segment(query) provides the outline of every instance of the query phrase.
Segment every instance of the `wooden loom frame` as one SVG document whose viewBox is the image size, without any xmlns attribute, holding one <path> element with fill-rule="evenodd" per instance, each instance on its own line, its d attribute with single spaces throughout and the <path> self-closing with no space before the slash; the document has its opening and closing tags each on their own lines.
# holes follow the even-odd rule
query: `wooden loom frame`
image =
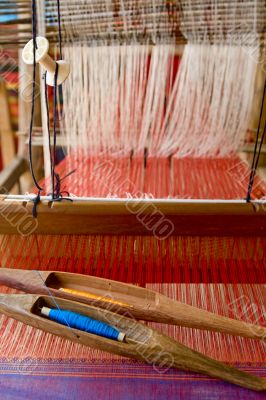
<svg viewBox="0 0 266 400">
<path fill-rule="evenodd" d="M 38 215 L 37 219 L 32 218 L 33 196 L 13 195 L 7 194 L 18 181 L 21 175 L 28 170 L 27 160 L 17 155 L 0 174 L 0 234 L 22 234 L 26 235 L 33 234 L 96 234 L 129 235 L 152 235 L 160 239 L 173 235 L 215 236 L 258 235 L 266 236 L 266 201 L 257 201 L 249 203 L 243 200 L 211 200 L 141 199 L 76 198 L 72 198 L 70 202 L 65 199 L 61 202 L 53 201 L 48 197 L 43 196 L 41 202 L 38 206 Z M 160 234 L 161 230 L 166 224 L 167 230 Z"/>
<path fill-rule="evenodd" d="M 71 201 L 56 202 L 47 197 L 43 197 L 37 208 L 38 216 L 36 220 L 32 216 L 32 198 L 25 196 L 8 196 L 3 190 L 0 196 L 0 234 L 17 234 L 20 230 L 20 224 L 28 224 L 29 228 L 24 234 L 97 234 L 140 235 L 152 235 L 162 239 L 164 235 L 158 234 L 164 223 L 168 224 L 168 234 L 177 235 L 214 236 L 255 235 L 266 236 L 266 201 L 256 201 L 248 203 L 244 200 L 186 200 L 164 199 L 119 199 L 75 198 Z M 0 186 L 10 190 L 10 186 L 15 178 L 15 174 L 25 172 L 26 166 L 26 160 L 16 159 L 10 167 L 12 182 L 6 179 L 6 174 L 0 174 Z M 43 90 L 41 90 L 42 122 L 45 132 L 47 125 Z M 44 12 L 43 3 L 38 0 L 37 4 L 40 14 Z M 39 34 L 45 36 L 45 26 L 38 26 Z M 257 116 L 253 106 L 253 120 L 252 125 L 256 126 Z M 50 171 L 49 162 L 45 169 Z"/>
<path fill-rule="evenodd" d="M 54 201 L 50 198 L 43 196 L 37 208 L 38 215 L 37 219 L 32 218 L 33 196 L 15 196 L 7 194 L 21 174 L 27 170 L 27 161 L 22 157 L 16 157 L 6 171 L 0 172 L 0 187 L 5 189 L 0 191 L 0 234 L 22 234 L 26 235 L 33 234 L 101 234 L 124 235 L 152 235 L 160 239 L 171 235 L 214 236 L 238 236 L 253 235 L 266 236 L 266 200 L 259 200 L 248 203 L 244 200 L 213 200 L 151 199 L 123 199 L 89 198 L 74 198 L 70 201 L 64 200 L 60 202 Z M 161 232 L 165 222 L 168 226 L 168 230 Z"/>
</svg>

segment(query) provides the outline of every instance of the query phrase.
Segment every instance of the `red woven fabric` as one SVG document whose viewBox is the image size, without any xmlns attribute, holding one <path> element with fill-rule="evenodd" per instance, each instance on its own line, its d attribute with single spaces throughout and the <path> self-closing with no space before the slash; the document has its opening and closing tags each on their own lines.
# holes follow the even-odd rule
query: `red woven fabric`
<svg viewBox="0 0 266 400">
<path fill-rule="evenodd" d="M 225 315 L 262 325 L 266 325 L 262 307 L 266 297 L 265 289 L 266 275 L 266 237 L 171 237 L 161 241 L 152 236 L 97 236 L 79 235 L 46 236 L 34 235 L 30 237 L 10 236 L 1 237 L 0 253 L 2 266 L 29 269 L 49 269 L 95 275 L 145 286 L 187 303 Z M 79 155 L 66 158 L 58 169 L 62 176 L 76 167 L 76 172 L 63 181 L 63 187 L 76 195 L 101 197 L 112 196 L 136 196 L 190 198 L 243 198 L 246 194 L 248 171 L 245 165 L 237 159 L 193 160 L 148 159 L 145 169 L 143 158 L 135 158 L 83 157 Z M 0 359 L 5 357 L 7 365 L 13 365 L 10 361 L 17 357 L 20 363 L 30 359 L 35 366 L 46 360 L 60 360 L 65 362 L 75 359 L 75 366 L 84 360 L 93 367 L 99 362 L 116 365 L 123 362 L 130 371 L 127 375 L 129 390 L 135 386 L 135 375 L 131 361 L 125 361 L 114 356 L 83 347 L 25 326 L 3 316 L 0 321 Z M 257 341 L 191 329 L 153 324 L 159 329 L 190 347 L 223 361 L 260 367 L 261 376 L 265 362 L 263 341 Z M 219 398 L 219 393 L 228 393 L 228 385 L 220 392 L 219 382 L 197 387 L 203 397 L 192 397 L 192 389 L 198 380 L 194 375 L 192 380 L 182 382 L 185 392 L 193 398 L 205 398 L 211 387 L 212 398 Z M 151 376 L 142 383 L 150 398 L 158 389 L 163 379 L 156 379 L 151 390 L 148 385 L 156 378 Z M 265 186 L 258 178 L 255 183 L 254 193 L 257 198 L 265 195 Z M 166 389 L 164 398 L 174 399 L 176 395 L 173 384 Z M 101 387 L 104 392 L 110 383 L 106 377 L 101 376 Z M 237 388 L 233 395 L 239 397 L 243 391 Z M 86 376 L 91 379 L 93 375 L 90 371 Z M 138 379 L 144 379 L 145 371 Z M 80 385 L 77 393 L 83 392 Z M 5 292 L 6 288 L 0 288 L 1 292 Z"/>
<path fill-rule="evenodd" d="M 148 157 L 145 161 L 144 157 L 114 156 L 89 156 L 80 151 L 67 156 L 56 169 L 62 178 L 71 171 L 76 171 L 62 181 L 62 190 L 67 190 L 77 196 L 108 197 L 120 197 L 124 198 L 129 196 L 140 197 L 195 199 L 242 199 L 246 198 L 250 170 L 245 162 L 236 157 L 226 158 L 209 158 L 205 159 L 195 158 L 164 158 Z M 253 198 L 263 198 L 266 194 L 266 184 L 257 176 L 254 183 L 253 192 Z M 50 187 L 50 180 L 46 179 L 42 184 Z"/>
</svg>

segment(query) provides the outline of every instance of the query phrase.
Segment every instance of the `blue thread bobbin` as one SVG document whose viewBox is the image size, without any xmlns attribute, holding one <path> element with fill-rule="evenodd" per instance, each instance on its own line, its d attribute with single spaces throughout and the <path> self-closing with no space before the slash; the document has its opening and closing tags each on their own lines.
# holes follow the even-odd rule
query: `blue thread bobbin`
<svg viewBox="0 0 266 400">
<path fill-rule="evenodd" d="M 125 338 L 125 334 L 121 332 L 109 325 L 101 321 L 96 320 L 92 318 L 67 310 L 63 310 L 51 309 L 47 307 L 43 307 L 41 310 L 41 314 L 56 322 L 74 329 L 77 329 L 89 333 L 104 337 L 110 339 L 118 341 L 123 342 Z"/>
</svg>

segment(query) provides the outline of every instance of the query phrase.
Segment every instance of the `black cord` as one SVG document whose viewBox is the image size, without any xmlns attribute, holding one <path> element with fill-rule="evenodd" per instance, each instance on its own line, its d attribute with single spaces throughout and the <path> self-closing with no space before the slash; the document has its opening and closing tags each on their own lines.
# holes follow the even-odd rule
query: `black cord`
<svg viewBox="0 0 266 400">
<path fill-rule="evenodd" d="M 53 166 L 52 157 L 51 146 L 50 129 L 50 125 L 49 106 L 48 90 L 47 81 L 47 70 L 44 74 L 43 79 L 44 77 L 44 83 L 45 101 L 46 110 L 47 122 L 48 142 L 49 147 L 50 163 L 50 170 L 51 178 L 53 173 L 52 164 Z"/>
<path fill-rule="evenodd" d="M 34 183 L 36 187 L 39 191 L 42 191 L 43 189 L 38 183 L 35 175 L 33 166 L 32 147 L 33 126 L 35 107 L 35 103 L 36 81 L 36 53 L 37 45 L 36 38 L 37 34 L 36 33 L 37 29 L 36 12 L 36 5 L 35 0 L 32 0 L 32 27 L 33 49 L 33 66 L 32 89 L 32 97 L 31 116 L 29 134 L 29 160 L 31 173 Z"/>
<path fill-rule="evenodd" d="M 254 150 L 252 163 L 248 186 L 246 201 L 250 203 L 254 180 L 256 175 L 256 171 L 258 166 L 259 161 L 262 147 L 265 138 L 266 126 L 266 122 L 265 120 L 263 132 L 261 137 L 260 144 L 259 143 L 259 135 L 261 131 L 262 119 L 263 112 L 266 94 L 266 78 L 265 80 L 261 106 L 259 119 L 257 131 L 256 136 L 256 140 Z M 257 150 L 258 148 L 258 152 L 257 154 Z"/>
<path fill-rule="evenodd" d="M 45 96 L 45 100 L 47 119 L 47 127 L 51 168 L 52 190 L 52 199 L 59 201 L 63 199 L 63 195 L 65 192 L 69 197 L 69 193 L 65 191 L 61 192 L 61 182 L 68 176 L 75 172 L 75 169 L 69 173 L 64 177 L 60 178 L 59 174 L 55 172 L 56 157 L 57 133 L 56 135 L 57 115 L 57 91 L 58 87 L 57 85 L 59 65 L 57 62 L 56 66 L 54 78 L 53 107 L 53 157 L 52 155 L 50 131 L 49 104 L 47 83 L 46 80 L 46 71 L 44 75 Z M 37 32 L 36 4 L 36 0 L 32 0 L 32 27 L 33 49 L 33 69 L 32 92 L 32 103 L 30 127 L 29 138 L 29 152 L 30 168 L 33 180 L 38 192 L 37 196 L 32 200 L 34 204 L 32 213 L 35 218 L 37 217 L 37 206 L 41 201 L 40 195 L 43 188 L 38 183 L 34 173 L 32 155 L 32 143 L 33 125 L 35 106 L 36 76 L 36 54 L 37 44 L 36 40 Z M 57 0 L 58 24 L 59 47 L 60 55 L 60 60 L 62 60 L 62 38 L 61 25 L 60 4 L 60 0 Z"/>
<path fill-rule="evenodd" d="M 60 176 L 55 170 L 56 158 L 57 132 L 56 134 L 57 116 L 57 108 L 58 104 L 57 97 L 57 91 L 58 87 L 57 85 L 59 65 L 60 64 L 56 63 L 56 68 L 54 78 L 53 114 L 53 158 L 51 155 L 51 146 L 50 149 L 50 158 L 52 161 L 51 173 L 52 177 L 52 197 L 54 201 L 60 201 L 64 199 L 63 194 L 67 194 L 69 197 L 69 193 L 66 191 L 62 192 L 61 188 L 61 184 L 64 179 L 76 171 L 74 170 L 69 173 L 62 178 Z M 59 44 L 60 60 L 62 60 L 62 36 L 61 21 L 60 4 L 60 0 L 57 0 L 58 34 Z M 61 84 L 59 87 L 59 95 L 61 92 Z M 48 101 L 47 103 L 47 110 L 48 108 Z M 50 147 L 50 140 L 49 145 Z"/>
<path fill-rule="evenodd" d="M 57 10 L 58 28 L 58 34 L 59 52 L 59 59 L 61 60 L 63 59 L 62 52 L 62 37 L 61 20 L 60 4 L 60 0 L 57 0 Z M 61 84 L 59 87 L 59 94 L 61 98 L 63 94 L 62 88 Z"/>
<path fill-rule="evenodd" d="M 53 111 L 54 115 L 53 132 L 53 157 L 52 155 L 50 131 L 49 105 L 48 96 L 48 89 L 46 81 L 46 73 L 44 74 L 45 94 L 45 101 L 47 117 L 47 124 L 48 138 L 51 169 L 52 187 L 52 191 L 51 195 L 53 200 L 56 201 L 66 200 L 63 194 L 69 196 L 69 192 L 61 190 L 61 185 L 62 181 L 75 172 L 75 170 L 71 171 L 62 178 L 60 178 L 59 174 L 55 172 L 56 144 L 56 128 L 57 116 L 56 112 L 57 108 L 57 97 L 56 90 L 57 86 L 58 68 L 58 64 L 56 64 L 56 69 L 54 79 L 54 102 Z M 72 201 L 71 199 L 67 199 L 68 200 Z"/>
<path fill-rule="evenodd" d="M 55 179 L 56 174 L 55 173 L 56 153 L 56 147 L 57 141 L 56 132 L 57 112 L 57 87 L 58 69 L 58 65 L 56 62 L 56 66 L 54 78 L 54 82 L 53 101 L 53 157 L 52 176 L 52 197 L 55 198 L 57 197 L 55 191 Z"/>
<path fill-rule="evenodd" d="M 61 19 L 60 4 L 60 0 L 57 0 L 57 6 L 58 22 L 58 31 L 59 43 L 60 59 L 61 61 L 62 59 L 62 36 L 61 23 Z"/>
<path fill-rule="evenodd" d="M 35 219 L 37 216 L 37 206 L 40 201 L 40 194 L 43 189 L 38 183 L 35 175 L 33 166 L 32 147 L 33 125 L 34 120 L 35 104 L 36 80 L 36 55 L 37 43 L 36 39 L 37 33 L 37 27 L 36 8 L 36 4 L 35 0 L 32 0 L 32 29 L 33 51 L 33 65 L 32 88 L 32 96 L 31 115 L 29 133 L 29 161 L 31 174 L 35 185 L 38 190 L 37 196 L 32 200 L 34 204 L 33 207 L 32 214 Z"/>
</svg>

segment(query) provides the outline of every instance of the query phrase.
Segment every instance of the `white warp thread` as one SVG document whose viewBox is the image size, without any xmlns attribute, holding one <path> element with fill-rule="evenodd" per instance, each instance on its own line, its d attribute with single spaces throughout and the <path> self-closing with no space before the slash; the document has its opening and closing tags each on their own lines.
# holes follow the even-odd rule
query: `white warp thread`
<svg viewBox="0 0 266 400">
<path fill-rule="evenodd" d="M 249 114 L 254 91 L 256 70 L 259 54 L 258 46 L 251 52 L 249 46 L 195 44 L 189 43 L 185 47 L 175 80 L 171 81 L 176 50 L 174 45 L 139 46 L 137 45 L 88 47 L 84 45 L 65 47 L 65 58 L 72 62 L 72 73 L 64 85 L 64 120 L 69 148 L 81 147 L 93 154 L 102 152 L 126 154 L 133 150 L 142 153 L 146 147 L 152 155 L 166 156 L 173 154 L 179 157 L 191 155 L 196 157 L 217 155 L 224 156 L 238 150 L 245 137 L 248 126 Z"/>
<path fill-rule="evenodd" d="M 84 0 L 65 0 L 62 10 L 62 25 L 69 29 L 69 40 L 64 49 L 64 57 L 71 62 L 71 75 L 63 85 L 64 99 L 64 127 L 68 149 L 82 148 L 89 154 L 105 153 L 127 155 L 133 150 L 135 154 L 142 154 L 147 147 L 150 155 L 183 157 L 187 156 L 202 157 L 225 156 L 238 150 L 244 139 L 248 126 L 250 109 L 254 93 L 256 68 L 259 61 L 259 31 L 261 27 L 264 7 L 263 0 L 250 1 L 206 0 L 199 2 L 192 0 L 178 1 L 176 17 L 180 18 L 180 29 L 187 40 L 175 80 L 172 73 L 175 68 L 177 45 L 163 43 L 159 33 L 172 17 L 167 17 L 167 3 L 163 0 L 149 0 L 149 12 L 140 1 L 137 8 L 134 0 L 119 0 L 115 6 L 112 0 L 104 0 L 100 3 L 93 1 L 89 3 Z M 148 25 L 154 33 L 152 39 L 155 44 L 151 46 L 138 42 L 137 35 L 130 36 L 137 18 L 143 33 Z M 116 30 L 117 12 L 122 23 L 125 44 L 103 40 L 99 42 L 102 34 Z M 99 37 L 93 44 L 90 29 L 96 30 Z"/>
</svg>

